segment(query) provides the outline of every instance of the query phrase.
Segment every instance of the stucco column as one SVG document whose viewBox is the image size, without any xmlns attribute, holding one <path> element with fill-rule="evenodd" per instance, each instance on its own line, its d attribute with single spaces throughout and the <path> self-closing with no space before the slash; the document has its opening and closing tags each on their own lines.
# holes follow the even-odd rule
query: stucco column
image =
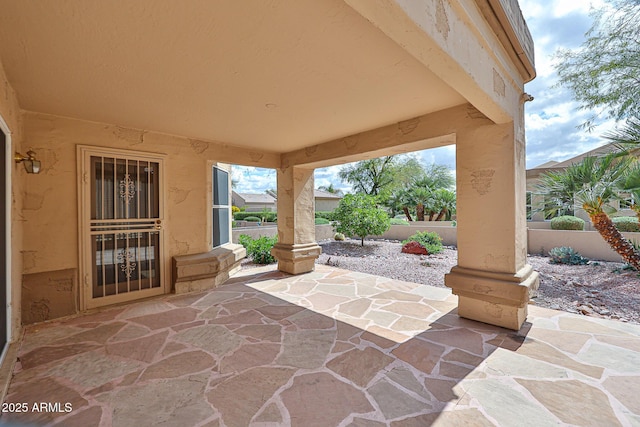
<svg viewBox="0 0 640 427">
<path fill-rule="evenodd" d="M 538 287 L 538 274 L 526 263 L 527 247 L 525 192 L 524 141 L 515 137 L 513 123 L 499 125 L 486 123 L 456 136 L 457 171 L 457 227 L 458 263 L 445 278 L 445 282 L 459 297 L 458 314 L 463 317 L 516 330 L 520 328 L 526 317 L 530 289 Z"/>
<path fill-rule="evenodd" d="M 271 251 L 272 255 L 278 260 L 278 270 L 292 274 L 299 274 L 313 271 L 315 267 L 315 261 L 321 253 L 321 249 L 315 240 L 314 193 L 314 170 L 296 167 L 289 167 L 283 170 L 277 169 L 277 212 L 278 242 Z"/>
</svg>

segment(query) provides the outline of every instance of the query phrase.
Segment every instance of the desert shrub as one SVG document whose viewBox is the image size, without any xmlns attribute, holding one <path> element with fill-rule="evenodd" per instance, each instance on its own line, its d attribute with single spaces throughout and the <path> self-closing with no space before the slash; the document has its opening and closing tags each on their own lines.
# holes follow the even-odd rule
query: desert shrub
<svg viewBox="0 0 640 427">
<path fill-rule="evenodd" d="M 332 222 L 333 218 L 334 211 L 315 211 L 315 218 L 323 218 Z"/>
<path fill-rule="evenodd" d="M 408 221 L 405 219 L 391 218 L 390 222 L 392 226 L 393 225 L 409 225 Z"/>
<path fill-rule="evenodd" d="M 616 217 L 611 219 L 612 220 L 617 229 L 621 232 L 640 232 L 640 226 L 638 222 L 638 218 L 634 217 Z"/>
<path fill-rule="evenodd" d="M 434 254 L 442 252 L 443 248 L 442 242 L 442 238 L 435 232 L 430 232 L 426 231 L 424 232 L 418 232 L 409 237 L 409 238 L 401 243 L 405 244 L 411 241 L 413 241 L 420 243 L 427 250 L 429 254 Z"/>
<path fill-rule="evenodd" d="M 248 216 L 244 218 L 244 221 L 251 222 L 261 222 L 261 219 L 259 217 L 253 216 Z"/>
<path fill-rule="evenodd" d="M 239 243 L 245 247 L 247 251 L 247 255 L 251 258 L 254 263 L 259 264 L 268 264 L 273 263 L 277 260 L 271 255 L 271 250 L 277 242 L 277 236 L 270 237 L 264 236 L 254 239 L 247 235 L 240 235 L 238 239 Z"/>
<path fill-rule="evenodd" d="M 335 233 L 334 238 L 334 240 L 339 241 L 344 241 L 345 239 L 345 235 L 342 233 Z"/>
<path fill-rule="evenodd" d="M 320 217 L 316 218 L 315 219 L 315 225 L 323 225 L 330 224 L 330 221 L 327 219 Z"/>
<path fill-rule="evenodd" d="M 236 215 L 234 214 L 241 212 L 241 209 L 238 207 L 234 205 L 232 205 L 232 214 Z"/>
<path fill-rule="evenodd" d="M 551 219 L 551 229 L 556 230 L 584 230 L 585 221 L 580 218 L 573 216 L 567 215 L 563 215 Z"/>
<path fill-rule="evenodd" d="M 587 264 L 589 260 L 581 255 L 571 247 L 553 247 L 549 252 L 550 262 L 554 264 L 582 265 Z"/>
</svg>

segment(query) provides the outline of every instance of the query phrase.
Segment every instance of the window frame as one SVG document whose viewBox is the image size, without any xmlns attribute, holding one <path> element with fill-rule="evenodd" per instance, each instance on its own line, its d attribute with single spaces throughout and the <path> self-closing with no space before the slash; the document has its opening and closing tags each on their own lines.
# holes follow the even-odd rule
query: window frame
<svg viewBox="0 0 640 427">
<path fill-rule="evenodd" d="M 212 165 L 211 218 L 212 230 L 211 228 L 212 248 L 214 249 L 225 245 L 231 243 L 231 232 L 230 228 L 231 218 L 231 197 L 230 190 L 231 186 L 230 179 L 230 172 L 218 166 Z M 218 192 L 221 183 L 220 174 L 225 175 L 224 184 L 224 197 Z M 221 225 L 220 221 L 220 212 L 226 212 L 226 223 Z M 220 232 L 224 229 L 224 233 Z M 221 238 L 226 236 L 226 239 Z"/>
</svg>

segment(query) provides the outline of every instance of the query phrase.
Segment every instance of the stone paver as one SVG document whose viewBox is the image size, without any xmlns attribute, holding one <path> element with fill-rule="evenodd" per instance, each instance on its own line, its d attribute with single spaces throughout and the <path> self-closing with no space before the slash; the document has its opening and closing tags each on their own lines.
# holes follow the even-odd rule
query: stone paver
<svg viewBox="0 0 640 427">
<path fill-rule="evenodd" d="M 293 277 L 276 271 L 271 267 L 242 271 L 216 290 L 178 296 L 170 295 L 67 320 L 27 327 L 5 403 L 28 403 L 29 412 L 1 414 L 0 423 L 76 426 L 126 426 L 167 425 L 220 427 L 265 426 L 453 426 L 640 425 L 640 326 L 531 307 L 527 324 L 519 333 L 463 319 L 455 315 L 456 299 L 448 290 L 382 278 L 319 265 L 314 272 Z M 69 403 L 72 411 L 31 411 L 36 402 Z"/>
</svg>

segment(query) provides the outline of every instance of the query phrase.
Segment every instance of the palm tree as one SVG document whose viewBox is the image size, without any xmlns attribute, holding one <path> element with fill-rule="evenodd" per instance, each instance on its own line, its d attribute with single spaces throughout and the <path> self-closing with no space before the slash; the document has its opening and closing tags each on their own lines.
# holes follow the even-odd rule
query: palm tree
<svg viewBox="0 0 640 427">
<path fill-rule="evenodd" d="M 455 212 L 456 208 L 456 196 L 455 192 L 440 188 L 434 191 L 434 205 L 439 212 L 434 221 L 439 221 L 444 220 L 451 217 L 451 215 Z"/>
<path fill-rule="evenodd" d="M 342 195 L 342 190 L 338 189 L 333 186 L 333 183 L 331 183 L 327 186 L 319 186 L 318 189 L 319 190 L 325 191 L 329 193 L 338 195 Z"/>
<path fill-rule="evenodd" d="M 640 145 L 640 117 L 630 117 L 622 127 L 605 135 L 605 138 L 615 143 L 623 149 L 628 150 L 636 148 Z"/>
<path fill-rule="evenodd" d="M 616 189 L 621 187 L 625 178 L 625 174 L 633 159 L 617 152 L 601 157 L 586 157 L 579 163 L 571 165 L 563 172 L 557 172 L 543 178 L 538 188 L 544 195 L 565 204 L 572 200 L 580 206 L 588 214 L 593 225 L 603 238 L 623 259 L 637 270 L 640 270 L 640 255 L 629 241 L 625 239 L 615 226 L 608 214 L 616 211 L 609 203 L 618 197 Z"/>
<path fill-rule="evenodd" d="M 431 214 L 432 208 L 432 192 L 431 188 L 427 187 L 415 187 L 410 190 L 410 199 L 415 203 L 416 209 L 416 221 L 425 221 L 425 211 Z"/>
<path fill-rule="evenodd" d="M 636 117 L 631 117 L 626 122 L 624 126 L 604 136 L 618 146 L 622 151 L 630 156 L 637 157 L 640 144 L 640 118 Z M 636 161 L 628 168 L 625 177 L 620 188 L 623 191 L 631 195 L 633 202 L 630 207 L 636 214 L 640 221 L 640 162 Z"/>
<path fill-rule="evenodd" d="M 633 210 L 640 221 L 640 162 L 636 161 L 627 169 L 624 179 L 621 183 L 620 190 L 630 195 L 633 201 L 629 207 L 629 208 Z"/>
<path fill-rule="evenodd" d="M 543 209 L 538 209 L 537 211 L 544 210 L 545 218 L 550 218 L 572 212 L 575 204 L 575 194 L 582 189 L 584 182 L 575 175 L 575 171 L 570 167 L 563 171 L 550 171 L 540 176 L 540 183 L 537 187 L 538 193 L 544 196 L 545 201 Z"/>
</svg>

